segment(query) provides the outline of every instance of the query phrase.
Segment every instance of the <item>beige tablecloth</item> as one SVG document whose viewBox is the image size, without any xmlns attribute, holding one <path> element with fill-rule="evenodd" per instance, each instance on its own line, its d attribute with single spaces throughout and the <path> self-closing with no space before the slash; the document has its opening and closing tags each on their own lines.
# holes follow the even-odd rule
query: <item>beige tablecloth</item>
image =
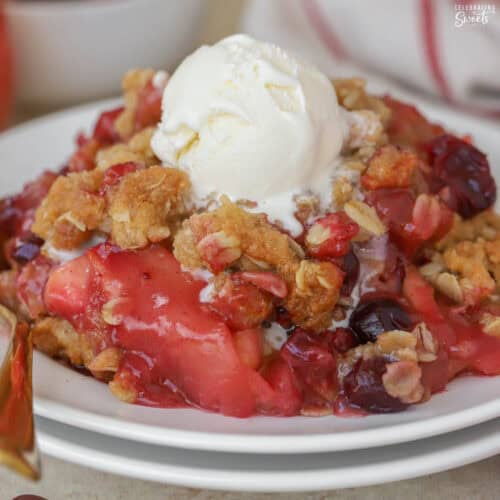
<svg viewBox="0 0 500 500">
<path fill-rule="evenodd" d="M 0 470 L 0 500 L 9 500 L 23 494 L 36 494 L 51 500 L 148 500 L 152 499 L 199 500 L 215 499 L 236 500 L 279 498 L 290 500 L 343 499 L 349 500 L 360 499 L 367 500 L 380 499 L 389 500 L 393 499 L 416 500 L 426 499 L 459 500 L 474 499 L 483 500 L 500 498 L 500 456 L 458 469 L 417 479 L 372 487 L 315 493 L 283 494 L 266 494 L 215 492 L 181 488 L 120 477 L 67 463 L 44 456 L 43 461 L 44 468 L 42 481 L 34 484 L 24 480 L 4 470 Z M 208 43 L 234 31 L 244 0 L 207 0 L 213 5 L 207 18 L 204 38 Z M 16 118 L 16 122 L 23 121 L 33 114 L 30 110 L 22 110 Z"/>
<path fill-rule="evenodd" d="M 371 487 L 314 493 L 278 494 L 231 493 L 203 491 L 145 482 L 116 476 L 65 463 L 44 456 L 44 476 L 42 481 L 36 485 L 20 479 L 5 471 L 0 471 L 0 500 L 9 500 L 19 495 L 31 493 L 43 496 L 50 500 L 158 500 L 162 499 L 189 500 L 251 500 L 276 499 L 299 500 L 322 500 L 326 499 L 359 500 L 428 500 L 433 499 L 448 500 L 491 500 L 500 498 L 500 455 L 473 465 L 438 474 L 412 480 Z"/>
</svg>

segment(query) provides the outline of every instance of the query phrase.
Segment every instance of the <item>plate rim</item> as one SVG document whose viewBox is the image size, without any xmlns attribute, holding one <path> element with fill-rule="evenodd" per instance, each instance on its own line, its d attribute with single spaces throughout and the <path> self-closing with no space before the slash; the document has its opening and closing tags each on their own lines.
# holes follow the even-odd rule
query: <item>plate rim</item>
<svg viewBox="0 0 500 500">
<path fill-rule="evenodd" d="M 472 427 L 500 417 L 500 398 L 461 411 L 411 422 L 377 428 L 331 433 L 299 434 L 254 434 L 232 433 L 228 434 L 217 432 L 171 429 L 93 413 L 85 410 L 71 408 L 63 404 L 35 396 L 34 407 L 36 415 L 64 424 L 105 435 L 160 446 L 170 446 L 184 449 L 249 454 L 285 454 L 294 453 L 307 454 L 359 450 L 412 442 Z M 176 411 L 176 409 L 162 409 L 152 408 L 151 411 Z M 329 415 L 320 418 L 326 419 L 334 417 Z"/>
<path fill-rule="evenodd" d="M 436 473 L 470 464 L 497 455 L 500 451 L 500 429 L 491 433 L 490 426 L 499 427 L 498 420 L 457 432 L 464 434 L 475 434 L 467 440 L 463 438 L 446 446 L 429 444 L 429 450 L 415 454 L 409 452 L 404 458 L 398 457 L 386 458 L 391 446 L 380 448 L 382 461 L 368 461 L 359 466 L 341 466 L 336 468 L 333 459 L 331 469 L 323 468 L 300 472 L 296 470 L 263 471 L 246 471 L 244 467 L 225 471 L 222 467 L 202 468 L 195 466 L 159 464 L 153 460 L 143 459 L 102 450 L 80 443 L 70 442 L 43 430 L 39 432 L 39 444 L 42 452 L 59 459 L 114 474 L 178 486 L 214 490 L 257 492 L 308 492 L 326 490 L 364 487 L 410 479 Z M 442 437 L 454 438 L 452 433 Z"/>
<path fill-rule="evenodd" d="M 131 439 L 141 442 L 195 449 L 224 451 L 236 453 L 314 453 L 324 451 L 351 450 L 414 441 L 472 426 L 500 416 L 500 398 L 449 414 L 426 418 L 422 420 L 385 427 L 333 433 L 309 434 L 227 434 L 205 431 L 180 430 L 144 424 L 76 409 L 64 404 L 35 396 L 35 413 L 46 418 L 103 434 Z M 94 112 L 121 102 L 120 97 L 90 102 L 51 113 L 19 125 L 0 134 L 0 144 L 21 133 L 26 133 L 55 119 L 63 119 L 79 113 Z M 442 115 L 446 121 L 449 115 L 456 120 L 461 119 L 472 126 L 491 127 L 492 123 L 443 106 L 431 104 L 424 99 L 414 98 L 412 102 L 431 115 Z M 88 128 L 91 123 L 82 123 L 81 128 Z M 72 417 L 71 422 L 67 418 L 68 414 Z M 117 422 L 125 424 L 116 426 Z"/>
</svg>

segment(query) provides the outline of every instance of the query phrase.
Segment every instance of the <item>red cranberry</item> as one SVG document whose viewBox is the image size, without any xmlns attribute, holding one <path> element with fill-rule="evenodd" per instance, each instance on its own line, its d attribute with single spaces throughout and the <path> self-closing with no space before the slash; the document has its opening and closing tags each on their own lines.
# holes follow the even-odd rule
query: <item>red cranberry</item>
<svg viewBox="0 0 500 500">
<path fill-rule="evenodd" d="M 31 225 L 35 210 L 46 195 L 57 176 L 54 172 L 45 171 L 34 180 L 24 185 L 23 190 L 14 196 L 0 200 L 0 233 L 8 237 L 22 235 Z"/>
<path fill-rule="evenodd" d="M 96 139 L 102 144 L 112 144 L 120 139 L 119 135 L 115 128 L 115 121 L 122 112 L 124 107 L 121 107 L 116 109 L 104 112 L 100 115 L 94 129 L 93 136 Z"/>
<path fill-rule="evenodd" d="M 428 143 L 429 160 L 432 167 L 432 176 L 436 183 L 434 189 L 445 189 L 443 197 L 449 206 L 465 218 L 469 218 L 488 208 L 493 205 L 496 199 L 496 184 L 491 174 L 488 161 L 485 155 L 474 146 L 456 137 L 449 135 L 443 135 Z"/>
<path fill-rule="evenodd" d="M 139 91 L 137 98 L 137 107 L 135 115 L 135 129 L 140 130 L 148 126 L 156 125 L 161 120 L 161 105 L 164 88 L 154 86 L 151 80 Z"/>
<path fill-rule="evenodd" d="M 82 132 L 79 132 L 76 137 L 75 140 L 75 142 L 78 149 L 88 143 L 90 139 L 89 138 L 87 135 Z"/>
<path fill-rule="evenodd" d="M 408 189 L 397 189 L 381 189 L 369 192 L 367 196 L 367 203 L 374 207 L 382 220 L 389 228 L 390 234 L 390 239 L 407 255 L 412 256 L 423 242 L 414 232 L 413 215 L 413 210 L 415 203 L 415 195 Z"/>
<path fill-rule="evenodd" d="M 347 254 L 351 248 L 350 240 L 358 234 L 359 230 L 359 226 L 343 212 L 339 212 L 329 214 L 316 221 L 310 229 L 306 238 L 306 242 L 311 255 L 319 258 L 332 257 L 341 257 Z M 318 245 L 314 242 L 314 238 L 311 237 L 316 230 L 326 233 L 327 237 L 323 242 Z"/>
<path fill-rule="evenodd" d="M 360 303 L 353 312 L 349 320 L 349 326 L 354 332 L 361 343 L 373 342 L 376 341 L 377 336 L 386 331 L 397 330 L 407 330 L 411 325 L 411 321 L 406 311 L 395 301 L 387 298 L 381 298 Z"/>
<path fill-rule="evenodd" d="M 126 162 L 124 163 L 116 164 L 106 170 L 102 183 L 101 182 L 100 194 L 104 194 L 112 187 L 116 185 L 121 181 L 123 177 L 129 174 L 137 171 L 141 166 L 140 164 L 133 162 Z"/>
<path fill-rule="evenodd" d="M 377 413 L 388 413 L 402 411 L 408 406 L 398 399 L 391 396 L 387 393 L 383 385 L 382 377 L 386 370 L 386 361 L 382 358 L 373 358 L 365 360 L 361 358 L 344 379 L 343 386 L 346 395 L 352 405 L 370 412 Z"/>
</svg>

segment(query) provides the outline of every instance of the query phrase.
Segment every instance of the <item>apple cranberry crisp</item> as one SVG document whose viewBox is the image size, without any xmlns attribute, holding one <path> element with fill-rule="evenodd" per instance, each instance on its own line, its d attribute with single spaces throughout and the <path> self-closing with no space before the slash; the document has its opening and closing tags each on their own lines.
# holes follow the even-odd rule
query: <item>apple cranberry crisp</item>
<svg viewBox="0 0 500 500">
<path fill-rule="evenodd" d="M 123 79 L 125 107 L 102 113 L 90 136 L 79 135 L 75 153 L 58 173 L 44 172 L 18 194 L 0 201 L 0 215 L 3 270 L 0 274 L 0 301 L 30 324 L 34 344 L 42 352 L 89 371 L 123 401 L 157 407 L 195 407 L 240 417 L 258 414 L 290 416 L 399 411 L 425 401 L 460 373 L 500 375 L 500 218 L 491 210 L 497 190 L 485 155 L 476 148 L 469 137 L 459 137 L 426 120 L 414 107 L 387 97 L 368 96 L 360 79 L 334 81 L 338 102 L 349 115 L 350 131 L 342 151 L 342 163 L 332 181 L 332 204 L 326 212 L 312 196 L 296 197 L 296 216 L 304 228 L 297 237 L 252 208 L 251 201 L 236 202 L 223 195 L 202 208 L 189 204 L 190 177 L 178 168 L 162 166 L 149 145 L 155 125 L 160 121 L 163 86 L 154 81 L 153 70 L 134 70 Z"/>
</svg>

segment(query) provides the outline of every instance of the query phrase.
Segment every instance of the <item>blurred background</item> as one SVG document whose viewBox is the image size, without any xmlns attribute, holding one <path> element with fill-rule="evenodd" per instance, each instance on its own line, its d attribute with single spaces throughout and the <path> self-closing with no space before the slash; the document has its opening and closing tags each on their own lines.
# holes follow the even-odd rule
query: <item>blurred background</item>
<svg viewBox="0 0 500 500">
<path fill-rule="evenodd" d="M 225 36 L 237 31 L 245 0 L 0 0 L 0 129 L 55 110 L 97 99 L 119 95 L 122 75 L 132 67 L 151 67 L 173 70 L 180 60 L 201 43 L 212 43 Z"/>
<path fill-rule="evenodd" d="M 201 43 L 212 43 L 229 34 L 242 31 L 300 53 L 317 64 L 332 77 L 359 75 L 367 77 L 376 91 L 389 90 L 404 97 L 420 94 L 471 113 L 479 113 L 489 118 L 500 120 L 500 0 L 474 1 L 466 0 L 304 0 L 0 0 L 0 128 L 51 111 L 88 101 L 120 94 L 120 78 L 127 69 L 137 66 L 173 69 L 179 61 Z"/>
</svg>

